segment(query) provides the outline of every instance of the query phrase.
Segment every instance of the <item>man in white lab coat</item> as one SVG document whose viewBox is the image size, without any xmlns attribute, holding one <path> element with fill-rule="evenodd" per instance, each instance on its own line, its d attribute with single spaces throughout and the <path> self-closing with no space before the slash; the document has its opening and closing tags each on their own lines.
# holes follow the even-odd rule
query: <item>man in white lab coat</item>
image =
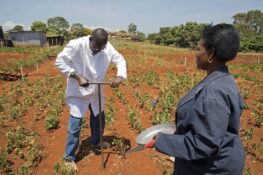
<svg viewBox="0 0 263 175">
<path fill-rule="evenodd" d="M 58 69 L 65 75 L 67 76 L 67 80 L 66 101 L 70 109 L 70 114 L 68 126 L 68 133 L 64 159 L 74 163 L 75 159 L 75 152 L 78 146 L 79 140 L 79 135 L 83 118 L 85 117 L 88 109 L 91 111 L 90 119 L 90 125 L 91 131 L 90 144 L 94 146 L 99 146 L 100 136 L 99 113 L 98 88 L 96 84 L 89 85 L 89 82 L 103 82 L 104 80 L 110 63 L 114 63 L 117 68 L 117 78 L 110 83 L 111 87 L 114 88 L 119 86 L 123 80 L 127 78 L 126 62 L 120 53 L 118 53 L 108 41 L 108 34 L 104 29 L 98 28 L 93 31 L 91 36 L 82 37 L 77 39 L 71 40 L 62 51 L 58 55 L 55 64 Z M 103 130 L 105 126 L 104 101 L 104 92 L 103 85 L 101 90 L 102 108 Z M 107 148 L 110 146 L 108 142 L 103 142 L 103 147 Z"/>
</svg>

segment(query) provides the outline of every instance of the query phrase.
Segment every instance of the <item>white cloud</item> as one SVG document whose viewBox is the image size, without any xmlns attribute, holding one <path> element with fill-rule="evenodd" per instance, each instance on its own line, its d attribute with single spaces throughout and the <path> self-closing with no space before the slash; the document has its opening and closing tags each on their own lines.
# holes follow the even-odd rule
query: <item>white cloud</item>
<svg viewBox="0 0 263 175">
<path fill-rule="evenodd" d="M 9 21 L 5 22 L 2 26 L 4 31 L 6 31 L 12 29 L 14 26 L 19 25 L 20 25 L 24 27 L 24 29 L 26 29 L 28 28 L 25 28 L 25 24 L 21 23 L 19 23 L 11 21 Z"/>
</svg>

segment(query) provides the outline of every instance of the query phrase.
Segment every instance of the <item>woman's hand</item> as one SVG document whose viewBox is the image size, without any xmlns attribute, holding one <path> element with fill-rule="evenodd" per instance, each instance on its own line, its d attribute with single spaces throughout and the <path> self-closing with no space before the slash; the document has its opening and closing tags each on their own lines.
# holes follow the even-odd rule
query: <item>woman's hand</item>
<svg viewBox="0 0 263 175">
<path fill-rule="evenodd" d="M 145 148 L 153 148 L 155 144 L 156 140 L 156 136 L 158 135 L 153 136 L 153 137 L 149 142 L 145 144 Z"/>
</svg>

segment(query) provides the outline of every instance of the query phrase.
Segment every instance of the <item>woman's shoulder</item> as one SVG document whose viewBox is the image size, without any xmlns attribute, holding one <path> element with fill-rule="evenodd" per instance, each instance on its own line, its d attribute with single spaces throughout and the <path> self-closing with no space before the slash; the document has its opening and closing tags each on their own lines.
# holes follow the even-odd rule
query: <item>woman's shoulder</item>
<svg viewBox="0 0 263 175">
<path fill-rule="evenodd" d="M 216 79 L 209 84 L 208 86 L 211 87 L 222 89 L 234 88 L 238 87 L 236 86 L 236 82 L 234 78 L 231 74 L 227 74 L 226 76 L 223 76 L 217 79 Z"/>
<path fill-rule="evenodd" d="M 204 89 L 205 89 L 206 93 L 214 94 L 229 95 L 239 93 L 239 90 L 235 81 L 234 77 L 230 74 L 226 75 L 228 76 L 223 76 L 217 79 L 216 79 L 208 84 L 207 85 Z"/>
</svg>

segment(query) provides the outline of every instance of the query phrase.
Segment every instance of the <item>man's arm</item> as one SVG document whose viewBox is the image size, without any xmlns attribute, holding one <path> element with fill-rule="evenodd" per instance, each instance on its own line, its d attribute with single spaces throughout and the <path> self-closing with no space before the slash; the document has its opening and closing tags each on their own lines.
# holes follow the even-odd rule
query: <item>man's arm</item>
<svg viewBox="0 0 263 175">
<path fill-rule="evenodd" d="M 75 70 L 72 65 L 73 58 L 75 54 L 75 47 L 76 47 L 74 42 L 72 41 L 70 41 L 58 55 L 56 59 L 55 66 L 59 69 L 61 73 L 68 77 L 74 72 L 75 72 Z"/>
<path fill-rule="evenodd" d="M 68 77 L 69 78 L 75 78 L 78 82 L 79 85 L 83 87 L 89 87 L 88 80 L 76 72 L 72 65 L 73 65 L 73 58 L 75 54 L 76 49 L 76 45 L 74 41 L 70 41 L 65 47 L 62 52 L 59 53 L 56 60 L 55 65 L 60 71 L 62 73 Z"/>
<path fill-rule="evenodd" d="M 109 43 L 108 43 L 110 46 L 110 50 L 112 57 L 111 61 L 116 65 L 117 69 L 117 78 L 111 82 L 111 86 L 114 88 L 119 86 L 123 80 L 127 79 L 127 71 L 126 62 L 122 55 L 114 49 L 112 45 Z"/>
</svg>

